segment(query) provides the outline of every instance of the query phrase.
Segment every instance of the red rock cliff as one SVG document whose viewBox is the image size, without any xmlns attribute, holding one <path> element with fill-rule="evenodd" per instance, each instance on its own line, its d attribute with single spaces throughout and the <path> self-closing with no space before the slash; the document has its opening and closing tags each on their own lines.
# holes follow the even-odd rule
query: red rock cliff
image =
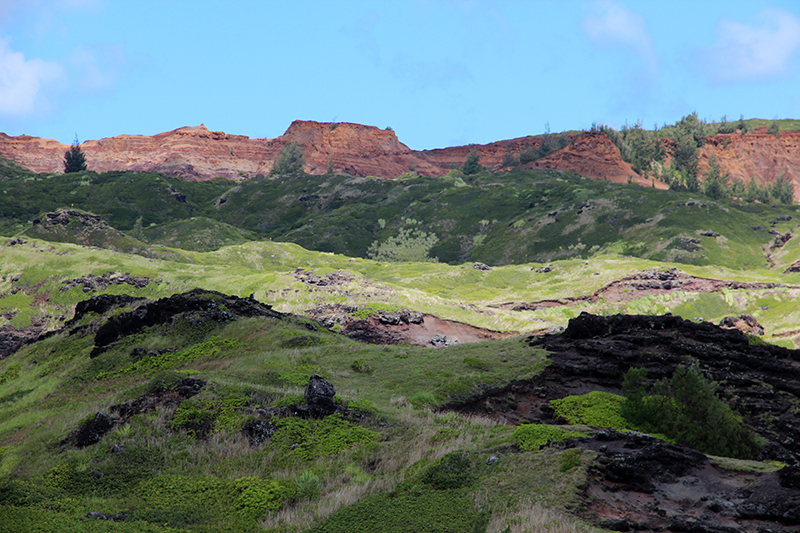
<svg viewBox="0 0 800 533">
<path fill-rule="evenodd" d="M 393 131 L 352 123 L 322 123 L 310 121 L 295 121 L 282 136 L 274 139 L 258 139 L 209 131 L 205 126 L 185 127 L 153 136 L 125 135 L 82 143 L 90 170 L 101 171 L 119 170 L 154 171 L 190 180 L 206 180 L 218 176 L 231 179 L 269 173 L 283 146 L 295 141 L 304 148 L 307 172 L 322 175 L 331 164 L 335 171 L 361 176 L 394 177 L 409 171 L 432 175 L 444 175 L 452 168 L 461 167 L 472 148 L 481 154 L 481 163 L 492 169 L 499 169 L 506 154 L 515 155 L 540 143 L 543 136 L 530 136 L 482 145 L 467 145 L 433 150 L 415 151 L 400 142 Z M 800 196 L 800 132 L 789 132 L 776 136 L 755 132 L 744 135 L 734 134 L 709 137 L 700 154 L 700 173 L 704 172 L 710 155 L 717 157 L 723 170 L 746 182 L 753 175 L 758 183 L 770 182 L 783 172 L 795 182 L 796 196 Z M 568 134 L 569 145 L 527 165 L 531 168 L 547 168 L 573 172 L 590 177 L 622 183 L 630 181 L 648 186 L 665 187 L 661 182 L 642 179 L 621 159 L 619 151 L 603 133 Z M 70 147 L 53 140 L 27 136 L 11 137 L 0 133 L 0 155 L 36 172 L 62 172 L 64 152 Z"/>
</svg>

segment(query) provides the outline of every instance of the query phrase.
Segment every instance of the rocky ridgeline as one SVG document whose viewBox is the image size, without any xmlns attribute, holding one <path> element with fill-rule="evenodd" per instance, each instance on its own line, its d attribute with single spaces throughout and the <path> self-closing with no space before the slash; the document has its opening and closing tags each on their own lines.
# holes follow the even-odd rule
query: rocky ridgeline
<svg viewBox="0 0 800 533">
<path fill-rule="evenodd" d="M 218 177 L 237 179 L 269 173 L 282 148 L 292 142 L 297 142 L 305 150 L 306 172 L 322 175 L 330 165 L 335 171 L 357 176 L 395 177 L 409 171 L 430 175 L 444 175 L 453 167 L 462 167 L 471 150 L 476 149 L 481 155 L 481 163 L 489 168 L 501 168 L 506 154 L 517 154 L 540 145 L 544 136 L 529 136 L 480 145 L 469 145 L 422 151 L 412 150 L 400 142 L 392 130 L 351 123 L 325 123 L 310 121 L 294 121 L 282 136 L 272 139 L 257 139 L 207 130 L 206 126 L 185 127 L 151 136 L 125 135 L 84 142 L 81 146 L 87 157 L 89 169 L 95 171 L 152 171 L 189 180 L 206 180 Z M 762 184 L 771 182 L 783 173 L 796 183 L 800 183 L 800 132 L 784 132 L 779 135 L 769 135 L 760 130 L 744 134 L 720 134 L 708 138 L 698 154 L 699 168 L 704 173 L 712 156 L 718 160 L 722 171 L 745 183 L 753 176 Z M 632 182 L 665 189 L 662 182 L 640 178 L 622 158 L 619 151 L 603 132 L 586 132 L 579 134 L 568 134 L 569 145 L 527 165 L 527 168 L 555 169 L 620 183 Z M 27 136 L 13 137 L 0 133 L 0 155 L 34 172 L 63 172 L 63 155 L 69 146 L 53 140 Z"/>
</svg>

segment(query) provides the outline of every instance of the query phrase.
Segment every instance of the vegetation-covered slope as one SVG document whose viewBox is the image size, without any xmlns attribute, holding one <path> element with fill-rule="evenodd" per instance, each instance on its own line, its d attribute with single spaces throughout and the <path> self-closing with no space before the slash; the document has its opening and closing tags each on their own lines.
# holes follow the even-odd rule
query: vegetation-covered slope
<svg viewBox="0 0 800 533">
<path fill-rule="evenodd" d="M 769 248 L 778 232 L 784 235 L 795 228 L 795 208 L 707 199 L 694 193 L 667 191 L 615 184 L 552 171 L 517 171 L 500 174 L 483 173 L 469 177 L 408 177 L 395 180 L 307 175 L 246 180 L 234 186 L 219 179 L 196 184 L 154 174 L 116 173 L 65 175 L 8 175 L 1 179 L 4 193 L 0 198 L 0 231 L 15 236 L 43 213 L 66 207 L 98 214 L 110 225 L 142 241 L 203 251 L 252 239 L 293 242 L 310 249 L 360 257 L 404 233 L 416 232 L 434 238 L 423 254 L 451 264 L 477 260 L 491 265 L 539 262 L 613 252 L 656 260 L 737 268 L 759 268 L 769 265 Z M 32 235 L 49 238 L 41 232 Z"/>
</svg>

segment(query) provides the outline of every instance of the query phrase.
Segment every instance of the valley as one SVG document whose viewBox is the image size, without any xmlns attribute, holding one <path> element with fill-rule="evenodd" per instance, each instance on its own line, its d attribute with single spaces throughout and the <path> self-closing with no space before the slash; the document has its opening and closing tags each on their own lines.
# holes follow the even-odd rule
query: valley
<svg viewBox="0 0 800 533">
<path fill-rule="evenodd" d="M 150 137 L 124 136 L 83 143 L 90 169 L 61 175 L 58 166 L 66 146 L 33 137 L 0 138 L 0 415 L 0 530 L 17 531 L 521 532 L 662 531 L 711 533 L 800 531 L 800 258 L 797 204 L 768 195 L 775 180 L 795 180 L 795 132 L 785 120 L 777 136 L 753 119 L 748 132 L 710 134 L 696 156 L 704 174 L 716 160 L 732 181 L 758 174 L 762 201 L 687 187 L 655 171 L 675 157 L 673 152 L 641 174 L 622 155 L 613 131 L 566 132 L 562 146 L 538 158 L 554 137 L 534 136 L 484 145 L 412 151 L 391 130 L 346 123 L 295 122 L 279 139 L 248 139 L 195 126 Z M 274 163 L 291 142 L 303 147 L 306 165 L 296 172 L 270 176 Z M 469 173 L 468 158 L 478 155 L 482 168 Z"/>
</svg>

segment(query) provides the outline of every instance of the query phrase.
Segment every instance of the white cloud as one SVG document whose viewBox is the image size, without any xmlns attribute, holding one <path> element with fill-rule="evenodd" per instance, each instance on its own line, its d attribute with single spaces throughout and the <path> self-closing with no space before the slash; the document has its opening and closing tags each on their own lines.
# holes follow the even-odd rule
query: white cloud
<svg viewBox="0 0 800 533">
<path fill-rule="evenodd" d="M 702 53 L 704 70 L 718 82 L 769 79 L 780 77 L 789 72 L 792 60 L 800 50 L 800 18 L 784 10 L 768 8 L 759 13 L 760 26 L 726 19 L 721 21 L 718 28 L 719 39 L 713 46 Z"/>
<path fill-rule="evenodd" d="M 595 3 L 593 13 L 584 19 L 583 28 L 587 36 L 596 43 L 605 46 L 615 45 L 625 47 L 641 57 L 648 69 L 655 71 L 657 67 L 657 61 L 646 26 L 646 21 L 642 15 L 612 0 L 600 0 Z"/>
<path fill-rule="evenodd" d="M 0 39 L 0 115 L 19 117 L 39 113 L 47 110 L 52 92 L 57 91 L 58 83 L 64 76 L 64 69 L 56 63 L 44 61 L 39 59 L 26 59 L 23 53 L 12 51 L 7 40 Z"/>
</svg>

